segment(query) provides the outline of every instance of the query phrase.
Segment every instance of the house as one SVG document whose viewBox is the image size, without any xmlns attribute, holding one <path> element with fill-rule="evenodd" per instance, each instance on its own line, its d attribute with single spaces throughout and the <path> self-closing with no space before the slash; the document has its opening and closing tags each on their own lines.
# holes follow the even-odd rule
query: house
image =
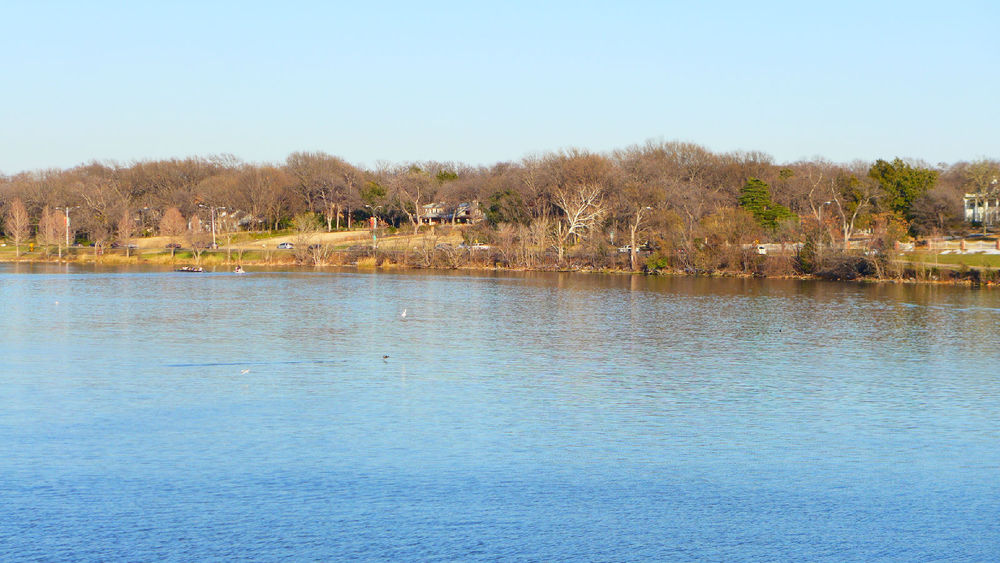
<svg viewBox="0 0 1000 563">
<path fill-rule="evenodd" d="M 445 214 L 446 207 L 446 203 L 430 203 L 422 206 L 420 216 L 420 223 L 435 224 L 440 223 Z"/>
<path fill-rule="evenodd" d="M 972 223 L 979 223 L 989 227 L 1000 223 L 1000 193 L 994 192 L 992 193 L 968 193 L 964 195 L 964 215 L 965 221 Z"/>
<path fill-rule="evenodd" d="M 420 222 L 428 224 L 455 223 L 474 223 L 482 220 L 483 214 L 476 200 L 471 202 L 463 202 L 456 205 L 451 205 L 441 202 L 427 204 L 422 206 L 420 217 Z"/>
</svg>

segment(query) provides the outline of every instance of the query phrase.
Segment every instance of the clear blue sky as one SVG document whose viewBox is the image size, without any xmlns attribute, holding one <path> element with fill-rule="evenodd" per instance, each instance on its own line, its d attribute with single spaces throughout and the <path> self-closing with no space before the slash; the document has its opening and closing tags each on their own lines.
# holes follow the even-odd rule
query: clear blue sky
<svg viewBox="0 0 1000 563">
<path fill-rule="evenodd" d="M 278 162 L 295 150 L 322 150 L 361 165 L 429 159 L 487 164 L 569 146 L 604 151 L 654 139 L 692 141 L 717 151 L 762 150 L 782 162 L 819 156 L 840 162 L 898 156 L 938 163 L 1000 155 L 1000 1 L 918 2 L 517 2 L 113 2 L 93 0 L 86 2 L 2 2 L 0 12 L 0 172 L 72 166 L 95 159 L 119 161 L 230 153 L 250 162 Z"/>
</svg>

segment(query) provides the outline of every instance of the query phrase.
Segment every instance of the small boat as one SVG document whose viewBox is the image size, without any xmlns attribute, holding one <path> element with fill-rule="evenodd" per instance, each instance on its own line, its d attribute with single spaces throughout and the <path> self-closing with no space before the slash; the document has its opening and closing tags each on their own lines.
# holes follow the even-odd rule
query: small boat
<svg viewBox="0 0 1000 563">
<path fill-rule="evenodd" d="M 244 269 L 240 266 L 239 265 L 234 269 L 234 273 L 237 274 L 242 274 L 246 273 Z"/>
<path fill-rule="evenodd" d="M 199 266 L 185 266 L 180 268 L 175 271 L 182 272 L 189 272 L 198 273 L 205 272 L 203 268 Z"/>
</svg>

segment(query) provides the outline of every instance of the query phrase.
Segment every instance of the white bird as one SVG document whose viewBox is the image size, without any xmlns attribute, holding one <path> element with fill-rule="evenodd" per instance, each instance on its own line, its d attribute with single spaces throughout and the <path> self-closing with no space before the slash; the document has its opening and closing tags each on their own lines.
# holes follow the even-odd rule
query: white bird
<svg viewBox="0 0 1000 563">
<path fill-rule="evenodd" d="M 241 372 L 241 374 L 245 374 L 244 375 L 250 372 L 250 369 L 243 369 Z"/>
<path fill-rule="evenodd" d="M 407 314 L 407 308 L 406 310 L 405 307 L 400 316 L 401 319 L 405 319 Z"/>
</svg>

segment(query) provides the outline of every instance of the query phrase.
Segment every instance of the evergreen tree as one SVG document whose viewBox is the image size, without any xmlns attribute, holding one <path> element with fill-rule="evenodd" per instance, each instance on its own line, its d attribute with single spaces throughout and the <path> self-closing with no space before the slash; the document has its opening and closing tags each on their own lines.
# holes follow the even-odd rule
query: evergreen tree
<svg viewBox="0 0 1000 563">
<path fill-rule="evenodd" d="M 886 195 L 889 208 L 900 217 L 909 220 L 913 219 L 911 208 L 916 200 L 928 192 L 936 184 L 938 172 L 932 170 L 911 166 L 899 158 L 895 158 L 891 163 L 878 159 L 869 170 L 869 177 L 877 181 Z"/>
<path fill-rule="evenodd" d="M 795 216 L 788 208 L 772 201 L 768 183 L 752 176 L 740 191 L 740 195 L 738 201 L 740 206 L 749 211 L 762 226 L 772 230 L 776 229 L 779 221 Z"/>
</svg>

